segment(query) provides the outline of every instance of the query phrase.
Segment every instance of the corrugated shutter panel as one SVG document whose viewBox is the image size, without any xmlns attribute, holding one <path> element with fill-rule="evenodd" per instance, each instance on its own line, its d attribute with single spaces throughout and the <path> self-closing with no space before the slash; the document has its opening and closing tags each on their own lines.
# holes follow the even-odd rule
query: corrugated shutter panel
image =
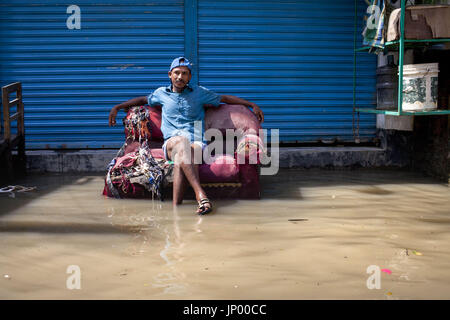
<svg viewBox="0 0 450 320">
<path fill-rule="evenodd" d="M 108 128 L 108 114 L 112 106 L 134 97 L 146 95 L 158 87 L 168 83 L 167 70 L 173 57 L 184 55 L 184 9 L 182 0 L 160 0 L 149 2 L 128 0 L 90 1 L 83 0 L 74 2 L 56 1 L 2 1 L 0 9 L 1 37 L 1 85 L 16 81 L 22 81 L 25 111 L 26 148 L 119 148 L 124 141 L 123 126 Z M 66 19 L 71 15 L 66 13 L 67 7 L 74 4 L 81 8 L 81 30 L 69 30 L 66 26 Z M 119 125 L 124 114 L 120 113 L 118 117 Z"/>
<path fill-rule="evenodd" d="M 264 112 L 266 120 L 263 128 L 280 128 L 280 140 L 286 142 L 311 142 L 325 140 L 353 141 L 353 57 L 354 35 L 354 0 L 343 1 L 325 0 L 314 1 L 304 0 L 295 1 L 249 0 L 242 1 L 216 0 L 199 0 L 199 83 L 220 93 L 237 95 L 260 105 Z M 358 69 L 357 106 L 369 106 L 375 103 L 375 82 L 376 56 L 367 54 L 358 54 Z M 375 137 L 375 115 L 361 114 L 359 131 L 362 141 Z M 367 6 L 359 5 L 358 32 L 357 46 L 361 46 L 362 16 Z"/>
</svg>

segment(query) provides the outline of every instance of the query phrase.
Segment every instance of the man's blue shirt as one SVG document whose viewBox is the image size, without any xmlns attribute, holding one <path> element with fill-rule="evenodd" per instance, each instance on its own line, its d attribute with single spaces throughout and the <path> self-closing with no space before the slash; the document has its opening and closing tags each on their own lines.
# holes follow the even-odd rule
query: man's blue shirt
<svg viewBox="0 0 450 320">
<path fill-rule="evenodd" d="M 194 121 L 201 121 L 202 125 L 202 130 L 201 135 L 204 131 L 204 105 L 209 104 L 218 107 L 220 103 L 221 96 L 201 86 L 193 86 L 189 85 L 180 93 L 172 92 L 171 86 L 158 88 L 148 96 L 148 105 L 153 106 L 158 105 L 162 105 L 162 117 L 161 130 L 165 140 L 177 135 L 189 135 L 190 142 L 197 141 L 203 141 L 203 137 L 198 135 L 194 137 Z"/>
</svg>

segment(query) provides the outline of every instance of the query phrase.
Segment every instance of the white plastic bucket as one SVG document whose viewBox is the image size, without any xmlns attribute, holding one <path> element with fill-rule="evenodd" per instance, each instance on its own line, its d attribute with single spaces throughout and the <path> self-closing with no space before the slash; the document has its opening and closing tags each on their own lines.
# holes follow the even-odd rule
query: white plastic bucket
<svg viewBox="0 0 450 320">
<path fill-rule="evenodd" d="M 438 76 L 439 70 L 438 63 L 427 63 L 425 64 L 416 64 L 404 65 L 403 70 L 403 90 L 402 111 L 420 111 L 437 109 L 438 91 Z"/>
</svg>

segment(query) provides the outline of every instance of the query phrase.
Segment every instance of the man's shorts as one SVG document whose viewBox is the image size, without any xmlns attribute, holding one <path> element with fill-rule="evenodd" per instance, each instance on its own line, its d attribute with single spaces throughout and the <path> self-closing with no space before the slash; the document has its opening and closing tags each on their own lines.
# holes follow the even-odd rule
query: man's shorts
<svg viewBox="0 0 450 320">
<path fill-rule="evenodd" d="M 162 147 L 164 155 L 165 160 L 171 160 L 168 158 L 167 149 L 167 142 L 172 138 L 176 136 L 172 136 L 172 137 L 164 141 L 164 143 Z M 202 148 L 202 152 L 205 149 L 206 145 L 206 144 L 200 141 L 195 141 L 190 143 L 193 143 L 200 146 Z"/>
</svg>

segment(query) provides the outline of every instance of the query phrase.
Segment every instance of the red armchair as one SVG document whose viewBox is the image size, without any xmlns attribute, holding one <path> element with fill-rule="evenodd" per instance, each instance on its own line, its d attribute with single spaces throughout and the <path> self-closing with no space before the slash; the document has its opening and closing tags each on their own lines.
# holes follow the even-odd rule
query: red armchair
<svg viewBox="0 0 450 320">
<path fill-rule="evenodd" d="M 218 129 L 225 139 L 227 129 L 240 130 L 241 135 L 233 141 L 231 154 L 226 154 L 225 143 L 223 152 L 218 151 L 208 163 L 203 163 L 199 165 L 200 182 L 211 199 L 233 198 L 244 199 L 260 199 L 259 168 L 259 157 L 264 150 L 262 140 L 259 134 L 260 124 L 255 115 L 247 107 L 239 105 L 222 105 L 218 108 L 210 107 L 205 110 L 205 130 L 212 128 Z M 134 107 L 145 111 L 145 117 L 141 117 L 139 125 L 131 120 L 131 113 L 137 109 L 131 108 L 124 119 L 125 131 L 127 139 L 120 156 L 114 159 L 110 167 L 116 169 L 136 160 L 136 155 L 144 139 L 147 143 L 151 154 L 165 172 L 165 188 L 170 187 L 171 177 L 170 165 L 164 159 L 162 148 L 163 136 L 160 130 L 161 122 L 161 108 L 145 106 L 143 107 Z M 105 182 L 104 195 L 112 197 L 129 198 L 152 198 L 152 192 L 143 187 L 136 179 L 126 182 L 117 175 L 111 180 L 108 173 Z"/>
</svg>

